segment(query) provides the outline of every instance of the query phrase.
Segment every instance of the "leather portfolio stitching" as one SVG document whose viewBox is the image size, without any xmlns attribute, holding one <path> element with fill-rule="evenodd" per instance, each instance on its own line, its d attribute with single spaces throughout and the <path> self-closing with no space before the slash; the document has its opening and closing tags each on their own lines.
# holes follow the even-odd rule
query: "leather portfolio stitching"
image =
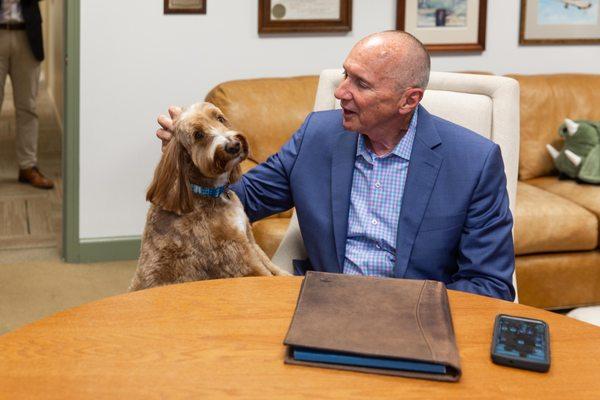
<svg viewBox="0 0 600 400">
<path fill-rule="evenodd" d="M 419 330 L 426 344 L 431 355 L 434 359 L 437 359 L 434 354 L 431 346 L 427 338 L 423 329 L 422 323 L 421 323 L 419 311 L 422 297 L 424 292 L 427 281 L 424 281 L 419 294 L 418 300 L 416 306 L 415 313 L 416 318 L 419 328 Z"/>
</svg>

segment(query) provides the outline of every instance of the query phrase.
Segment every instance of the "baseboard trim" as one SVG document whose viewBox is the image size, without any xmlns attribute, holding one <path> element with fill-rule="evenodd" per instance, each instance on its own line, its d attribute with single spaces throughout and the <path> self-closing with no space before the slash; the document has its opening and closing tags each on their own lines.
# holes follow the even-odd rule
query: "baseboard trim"
<svg viewBox="0 0 600 400">
<path fill-rule="evenodd" d="M 79 247 L 79 262 L 83 263 L 87 263 L 109 261 L 130 260 L 139 258 L 141 240 L 141 236 L 128 236 L 126 237 L 96 238 L 84 239 L 80 240 Z"/>
</svg>

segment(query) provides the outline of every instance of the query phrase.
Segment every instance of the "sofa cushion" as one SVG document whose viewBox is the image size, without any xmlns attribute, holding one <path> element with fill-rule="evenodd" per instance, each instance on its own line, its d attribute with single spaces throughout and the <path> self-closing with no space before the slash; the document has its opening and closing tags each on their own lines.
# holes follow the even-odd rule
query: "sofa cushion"
<svg viewBox="0 0 600 400">
<path fill-rule="evenodd" d="M 242 173 L 246 173 L 247 172 L 251 169 L 258 165 L 257 163 L 251 160 L 247 159 L 240 164 L 241 170 L 242 168 Z"/>
<path fill-rule="evenodd" d="M 565 118 L 577 119 L 600 120 L 600 89 L 600 75 L 582 74 L 556 74 L 554 75 L 507 75 L 519 81 L 520 87 L 520 140 L 519 179 L 524 180 L 549 175 L 554 168 L 553 162 L 545 147 L 546 143 L 552 143 L 557 150 L 563 146 L 558 134 L 558 128 Z"/>
<path fill-rule="evenodd" d="M 516 258 L 516 272 L 519 303 L 536 307 L 552 309 L 570 308 L 589 305 L 600 304 L 600 251 L 594 251 L 551 254 L 529 255 Z"/>
<path fill-rule="evenodd" d="M 290 218 L 268 218 L 255 222 L 252 227 L 252 228 L 255 239 L 257 243 L 267 255 L 270 259 L 271 258 L 279 246 L 280 243 L 284 236 L 290 221 Z"/>
<path fill-rule="evenodd" d="M 600 219 L 600 185 L 578 183 L 572 180 L 560 180 L 555 176 L 549 176 L 547 177 L 537 178 L 526 181 L 529 184 L 567 199 L 583 207 L 592 212 Z"/>
<path fill-rule="evenodd" d="M 222 83 L 212 89 L 206 97 L 206 101 L 211 102 L 220 108 L 235 128 L 240 130 L 248 137 L 250 148 L 250 159 L 258 163 L 263 162 L 271 155 L 278 151 L 281 147 L 301 125 L 305 118 L 312 110 L 314 103 L 318 80 L 318 76 L 305 76 L 288 78 L 270 78 L 239 80 Z"/>
<path fill-rule="evenodd" d="M 519 181 L 517 185 L 517 200 L 515 210 L 515 225 L 514 229 L 515 255 L 548 252 L 573 251 L 594 249 L 598 242 L 598 220 L 594 214 L 573 202 L 529 184 Z"/>
</svg>

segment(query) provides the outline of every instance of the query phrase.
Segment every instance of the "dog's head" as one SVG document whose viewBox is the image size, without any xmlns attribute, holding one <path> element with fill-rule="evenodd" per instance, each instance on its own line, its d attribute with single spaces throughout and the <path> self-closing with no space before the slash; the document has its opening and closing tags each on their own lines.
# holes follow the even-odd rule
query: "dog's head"
<svg viewBox="0 0 600 400">
<path fill-rule="evenodd" d="M 195 103 L 184 111 L 174 122 L 174 128 L 173 137 L 164 152 L 147 195 L 147 200 L 166 210 L 182 214 L 192 211 L 192 193 L 189 180 L 191 175 L 199 173 L 202 179 L 213 183 L 217 186 L 237 181 L 241 175 L 240 162 L 248 157 L 248 143 L 246 138 L 239 132 L 232 129 L 229 123 L 219 108 L 210 103 Z"/>
<path fill-rule="evenodd" d="M 239 163 L 248 156 L 248 142 L 242 134 L 232 129 L 229 123 L 219 108 L 210 103 L 196 103 L 183 112 L 174 123 L 175 136 L 190 156 L 194 164 L 203 176 L 210 179 L 221 180 L 227 177 L 230 183 L 239 178 Z"/>
</svg>

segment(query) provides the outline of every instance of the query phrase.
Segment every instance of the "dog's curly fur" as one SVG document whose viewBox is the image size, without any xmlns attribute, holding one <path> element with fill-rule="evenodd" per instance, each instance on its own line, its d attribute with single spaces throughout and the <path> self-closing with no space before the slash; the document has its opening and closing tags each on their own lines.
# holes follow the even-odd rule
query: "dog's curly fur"
<svg viewBox="0 0 600 400">
<path fill-rule="evenodd" d="M 240 162 L 248 156 L 248 144 L 244 136 L 232 129 L 221 111 L 211 103 L 197 103 L 186 109 L 174 123 L 174 134 L 163 154 L 147 193 L 147 198 L 152 204 L 147 216 L 138 266 L 129 289 L 133 291 L 168 284 L 199 280 L 254 275 L 290 275 L 273 264 L 255 242 L 249 222 L 235 193 L 229 190 L 217 198 L 197 195 L 192 192 L 190 182 L 205 187 L 215 187 L 234 182 L 241 177 Z"/>
</svg>

